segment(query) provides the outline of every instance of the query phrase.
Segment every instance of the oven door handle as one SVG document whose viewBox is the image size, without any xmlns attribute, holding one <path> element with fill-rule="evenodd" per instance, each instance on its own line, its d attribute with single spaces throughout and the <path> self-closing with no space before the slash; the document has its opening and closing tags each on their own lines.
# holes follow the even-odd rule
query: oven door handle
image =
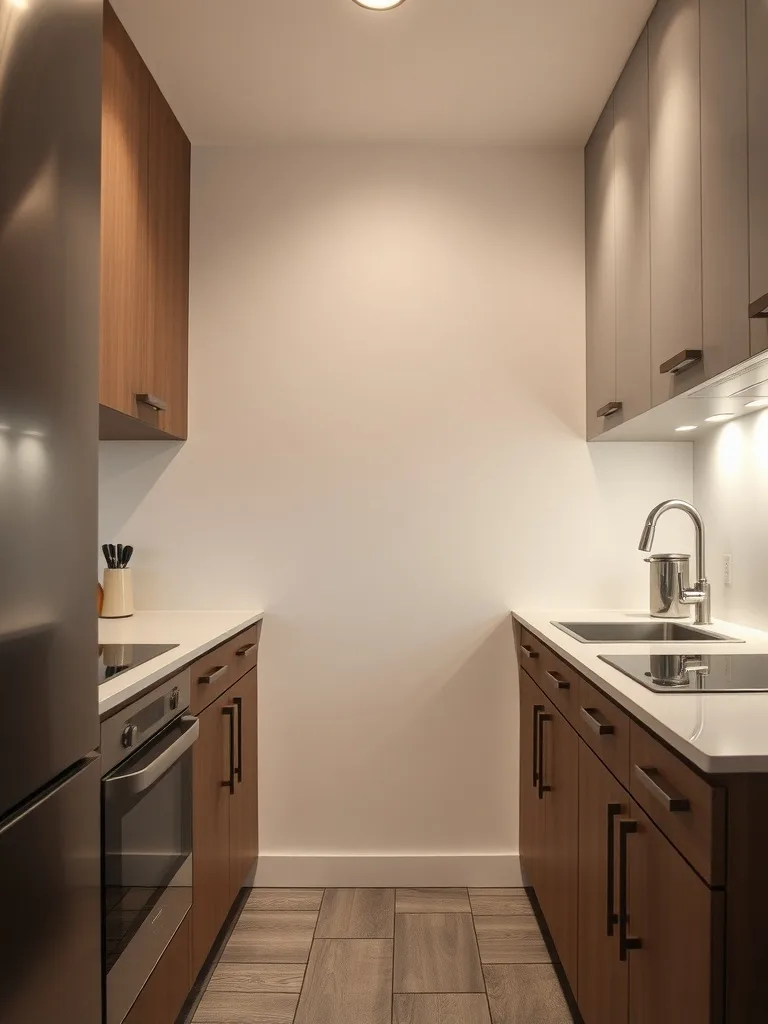
<svg viewBox="0 0 768 1024">
<path fill-rule="evenodd" d="M 135 796 L 143 793 L 163 777 L 197 741 L 200 728 L 198 718 L 191 716 L 181 717 L 182 735 L 148 765 L 140 770 L 113 775 L 103 780 L 103 784 L 109 796 Z"/>
</svg>

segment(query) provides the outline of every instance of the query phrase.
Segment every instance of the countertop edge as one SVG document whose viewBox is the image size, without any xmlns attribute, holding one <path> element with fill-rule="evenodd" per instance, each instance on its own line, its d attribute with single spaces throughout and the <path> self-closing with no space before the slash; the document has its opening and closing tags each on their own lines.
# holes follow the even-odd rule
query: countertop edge
<svg viewBox="0 0 768 1024">
<path fill-rule="evenodd" d="M 206 653 L 264 619 L 264 612 L 259 612 L 246 617 L 231 626 L 212 634 L 210 638 L 191 646 L 180 646 L 178 654 L 170 651 L 171 660 L 165 661 L 158 667 L 144 673 L 137 679 L 130 679 L 122 689 L 106 697 L 99 699 L 98 706 L 99 716 L 102 721 L 127 701 L 134 700 L 173 675 L 181 671 Z M 139 666 L 133 671 L 141 673 L 144 666 Z M 152 662 L 148 662 L 146 667 L 152 666 Z"/>
<path fill-rule="evenodd" d="M 561 632 L 554 624 L 550 631 L 542 629 L 526 617 L 525 613 L 512 611 L 512 617 L 555 652 L 602 692 L 706 775 L 730 775 L 750 773 L 768 773 L 768 756 L 755 755 L 712 757 L 697 748 L 673 729 L 662 722 L 646 709 L 638 705 L 624 693 L 616 688 L 592 667 L 579 660 L 572 652 L 559 644 L 557 634 Z"/>
</svg>

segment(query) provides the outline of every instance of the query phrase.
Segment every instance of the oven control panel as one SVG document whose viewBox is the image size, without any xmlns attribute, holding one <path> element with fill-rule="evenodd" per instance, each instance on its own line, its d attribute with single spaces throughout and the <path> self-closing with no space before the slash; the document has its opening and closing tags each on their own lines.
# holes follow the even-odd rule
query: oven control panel
<svg viewBox="0 0 768 1024">
<path fill-rule="evenodd" d="M 186 670 L 165 681 L 104 721 L 101 726 L 102 775 L 106 774 L 189 707 L 191 691 L 191 670 Z"/>
</svg>

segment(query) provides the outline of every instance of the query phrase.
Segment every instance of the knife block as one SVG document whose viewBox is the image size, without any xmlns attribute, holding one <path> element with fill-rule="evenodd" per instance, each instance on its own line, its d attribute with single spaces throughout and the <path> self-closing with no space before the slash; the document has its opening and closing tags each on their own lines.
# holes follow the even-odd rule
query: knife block
<svg viewBox="0 0 768 1024">
<path fill-rule="evenodd" d="M 100 618 L 123 618 L 132 616 L 134 612 L 132 574 L 131 568 L 121 568 L 119 569 L 105 569 L 103 586 L 104 596 Z"/>
</svg>

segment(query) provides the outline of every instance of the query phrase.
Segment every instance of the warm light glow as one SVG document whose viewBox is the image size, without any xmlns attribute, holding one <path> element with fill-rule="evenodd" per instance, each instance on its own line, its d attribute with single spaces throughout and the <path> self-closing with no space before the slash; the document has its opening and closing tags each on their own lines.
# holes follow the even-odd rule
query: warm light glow
<svg viewBox="0 0 768 1024">
<path fill-rule="evenodd" d="M 676 428 L 676 432 L 687 432 L 692 431 L 697 429 L 697 425 L 684 425 Z"/>
<path fill-rule="evenodd" d="M 763 408 L 768 407 L 768 398 L 760 398 L 746 403 L 745 408 L 754 409 Z"/>
<path fill-rule="evenodd" d="M 28 0 L 11 0 L 12 6 L 16 7 L 17 9 L 24 10 L 28 8 L 29 4 Z"/>
<path fill-rule="evenodd" d="M 718 414 L 715 414 L 706 418 L 706 422 L 718 423 L 719 422 L 724 422 L 733 418 L 735 414 L 729 413 L 722 413 Z"/>
<path fill-rule="evenodd" d="M 401 5 L 406 0 L 353 0 L 360 6 L 372 10 L 380 11 L 393 9 Z"/>
</svg>

